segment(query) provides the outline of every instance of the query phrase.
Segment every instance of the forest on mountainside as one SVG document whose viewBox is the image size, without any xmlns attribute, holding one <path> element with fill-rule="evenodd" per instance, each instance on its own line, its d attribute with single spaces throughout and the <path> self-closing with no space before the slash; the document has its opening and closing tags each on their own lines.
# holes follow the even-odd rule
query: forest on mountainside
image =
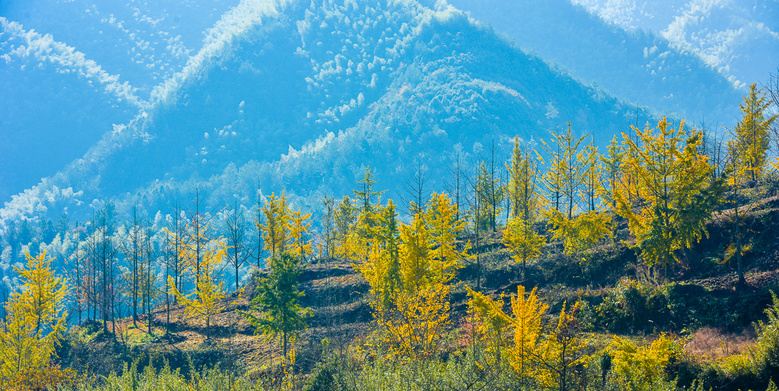
<svg viewBox="0 0 779 391">
<path fill-rule="evenodd" d="M 189 202 L 175 202 L 170 214 L 135 209 L 127 216 L 118 216 L 111 202 L 104 202 L 86 224 L 25 220 L 7 229 L 3 256 L 15 267 L 15 285 L 3 284 L 0 332 L 0 388 L 9 390 L 294 389 L 316 390 L 543 389 L 566 390 L 774 390 L 779 379 L 779 300 L 773 293 L 779 273 L 779 247 L 774 230 L 779 228 L 779 75 L 773 75 L 762 89 L 753 83 L 741 105 L 742 120 L 724 133 L 665 120 L 626 130 L 601 151 L 590 135 L 579 135 L 571 126 L 552 132 L 536 146 L 515 138 L 507 160 L 493 147 L 474 168 L 459 159 L 452 165 L 446 188 L 431 189 L 421 164 L 401 189 L 376 190 L 376 179 L 368 166 L 352 194 L 323 199 L 322 213 L 315 215 L 291 204 L 285 193 L 257 196 L 254 208 L 228 204 L 221 210 L 206 210 L 197 191 Z"/>
</svg>

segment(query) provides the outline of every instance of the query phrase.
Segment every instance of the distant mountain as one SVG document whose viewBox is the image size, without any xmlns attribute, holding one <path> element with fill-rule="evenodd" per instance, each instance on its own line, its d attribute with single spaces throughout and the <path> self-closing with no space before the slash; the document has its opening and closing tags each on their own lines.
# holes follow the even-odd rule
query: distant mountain
<svg viewBox="0 0 779 391">
<path fill-rule="evenodd" d="M 491 30 L 443 3 L 430 7 L 415 1 L 355 0 L 310 2 L 244 1 L 223 16 L 201 50 L 189 58 L 186 66 L 155 88 L 151 101 L 140 105 L 139 113 L 123 125 L 117 125 L 84 155 L 53 176 L 17 196 L 0 211 L 3 222 L 46 212 L 54 216 L 66 209 L 74 219 L 83 219 L 97 200 L 114 199 L 120 207 L 135 204 L 153 210 L 167 208 L 174 198 L 189 199 L 197 186 L 212 207 L 221 207 L 236 197 L 245 204 L 252 203 L 258 189 L 265 194 L 286 190 L 298 205 L 316 207 L 324 194 L 348 194 L 367 166 L 373 167 L 380 188 L 398 188 L 420 164 L 427 171 L 429 189 L 441 189 L 456 150 L 472 166 L 478 159 L 487 158 L 494 143 L 499 159 L 506 157 L 515 134 L 528 142 L 548 137 L 548 130 L 564 127 L 569 120 L 575 131 L 592 133 L 600 146 L 629 123 L 649 121 L 649 115 L 565 74 L 539 58 L 522 51 Z"/>
<path fill-rule="evenodd" d="M 153 88 L 183 69 L 189 59 L 203 44 L 204 32 L 215 24 L 225 12 L 237 4 L 237 0 L 218 0 L 197 2 L 165 0 L 150 2 L 121 2 L 113 0 L 2 0 L 0 4 L 0 102 L 0 186 L 0 203 L 10 200 L 10 196 L 31 187 L 81 156 L 116 124 L 127 123 L 144 107 L 154 100 Z"/>
<path fill-rule="evenodd" d="M 779 1 L 774 0 L 764 1 L 747 0 L 709 1 L 696 0 L 688 1 L 666 0 L 573 0 L 573 2 L 583 5 L 591 12 L 601 16 L 609 22 L 629 30 L 642 29 L 668 39 L 674 46 L 698 56 L 737 85 L 746 86 L 754 82 L 764 82 L 770 73 L 776 72 L 779 65 Z"/>
<path fill-rule="evenodd" d="M 519 1 L 490 0 L 448 0 L 453 5 L 468 12 L 475 18 L 491 24 L 496 30 L 515 40 L 517 45 L 563 67 L 576 77 L 587 83 L 595 84 L 612 94 L 638 105 L 652 108 L 662 115 L 674 115 L 697 124 L 703 121 L 711 125 L 732 126 L 738 118 L 738 107 L 742 93 L 724 76 L 694 53 L 677 47 L 663 37 L 648 30 L 633 29 L 627 30 L 589 13 L 584 7 L 572 4 L 569 0 Z"/>
</svg>

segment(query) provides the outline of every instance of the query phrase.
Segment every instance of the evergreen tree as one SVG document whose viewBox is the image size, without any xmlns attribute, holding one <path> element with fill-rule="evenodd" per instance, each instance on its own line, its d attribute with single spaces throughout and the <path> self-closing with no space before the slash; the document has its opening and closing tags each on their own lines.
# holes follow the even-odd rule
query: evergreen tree
<svg viewBox="0 0 779 391">
<path fill-rule="evenodd" d="M 262 334 L 268 338 L 273 338 L 280 336 L 284 361 L 288 355 L 290 342 L 294 342 L 300 330 L 306 327 L 305 319 L 311 315 L 311 309 L 300 307 L 299 300 L 306 294 L 299 290 L 299 279 L 304 267 L 299 257 L 295 257 L 287 253 L 283 253 L 279 256 L 272 257 L 269 264 L 270 274 L 258 281 L 258 294 L 250 303 L 250 308 L 258 312 L 258 316 L 248 312 L 238 312 L 243 316 L 256 328 L 256 334 Z"/>
</svg>

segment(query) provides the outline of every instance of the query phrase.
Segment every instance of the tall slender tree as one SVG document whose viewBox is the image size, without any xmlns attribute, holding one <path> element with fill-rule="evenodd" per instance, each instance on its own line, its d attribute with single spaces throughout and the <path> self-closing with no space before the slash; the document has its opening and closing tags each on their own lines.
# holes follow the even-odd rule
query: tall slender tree
<svg viewBox="0 0 779 391">
<path fill-rule="evenodd" d="M 248 225 L 242 206 L 235 200 L 232 211 L 227 211 L 224 222 L 224 226 L 226 234 L 227 244 L 227 263 L 233 266 L 235 279 L 235 290 L 239 291 L 240 275 L 240 269 L 248 258 L 248 253 L 245 248 L 245 236 Z"/>
<path fill-rule="evenodd" d="M 770 127 L 779 115 L 768 115 L 767 110 L 772 101 L 766 99 L 765 92 L 757 89 L 756 84 L 752 83 L 748 93 L 740 107 L 743 117 L 733 130 L 733 138 L 728 144 L 729 153 L 731 157 L 731 163 L 738 167 L 731 173 L 735 175 L 747 175 L 752 182 L 762 178 L 765 170 L 770 144 Z"/>
<path fill-rule="evenodd" d="M 533 226 L 536 221 L 541 205 L 541 201 L 538 195 L 536 187 L 536 164 L 528 150 L 522 151 L 520 147 L 519 139 L 515 136 L 512 158 L 508 170 L 510 175 L 509 180 L 509 196 L 511 200 L 511 207 L 512 213 L 508 220 L 506 229 L 504 232 L 503 241 L 512 252 L 515 260 L 522 265 L 523 279 L 525 274 L 527 260 L 538 256 L 544 241 L 543 237 L 536 232 Z"/>
</svg>

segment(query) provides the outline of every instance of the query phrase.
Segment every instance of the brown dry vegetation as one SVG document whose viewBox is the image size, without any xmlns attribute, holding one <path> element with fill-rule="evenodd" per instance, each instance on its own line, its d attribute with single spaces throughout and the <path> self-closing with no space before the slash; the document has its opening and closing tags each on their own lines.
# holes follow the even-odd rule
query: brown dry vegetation
<svg viewBox="0 0 779 391">
<path fill-rule="evenodd" d="M 747 286 L 737 289 L 735 266 L 721 259 L 729 241 L 730 223 L 726 212 L 718 214 L 708 224 L 709 237 L 682 256 L 690 258 L 686 268 L 677 263 L 667 271 L 668 280 L 676 283 L 675 292 L 703 295 L 697 302 L 681 303 L 690 307 L 676 310 L 696 312 L 688 323 L 656 323 L 655 333 L 663 331 L 686 338 L 685 350 L 698 362 L 718 361 L 746 350 L 755 341 L 752 323 L 762 318 L 762 311 L 770 302 L 769 290 L 779 286 L 779 197 L 770 197 L 754 203 L 745 211 L 751 249 L 745 256 Z M 249 309 L 248 302 L 254 295 L 255 284 L 249 283 L 239 295 L 233 294 L 222 300 L 207 339 L 203 320 L 185 317 L 181 306 L 171 306 L 170 324 L 166 326 L 166 312 L 163 304 L 154 311 L 154 327 L 150 335 L 142 319 L 136 329 L 129 318 L 116 323 L 116 337 L 99 335 L 97 324 L 87 325 L 92 331 L 79 336 L 72 332 L 60 351 L 60 364 L 102 375 L 122 368 L 123 363 L 149 356 L 168 359 L 173 367 L 187 368 L 218 365 L 228 369 L 260 374 L 273 370 L 281 355 L 277 341 L 255 336 L 253 327 L 235 311 Z M 602 244 L 577 260 L 563 256 L 559 242 L 545 245 L 543 256 L 529 265 L 524 281 L 520 280 L 521 272 L 501 242 L 501 232 L 491 232 L 480 238 L 478 247 L 472 251 L 481 253 L 478 264 L 476 259 L 468 260 L 457 276 L 458 283 L 451 293 L 452 323 L 457 328 L 466 314 L 467 298 L 462 283 L 475 288 L 478 279 L 483 291 L 492 295 L 515 294 L 517 285 L 538 286 L 541 299 L 551 305 L 550 313 L 558 312 L 564 300 L 586 299 L 593 309 L 613 292 L 613 287 L 624 277 L 638 280 L 655 289 L 663 288 L 662 273 L 651 281 L 636 264 L 636 255 L 625 240 L 629 239 L 623 222 L 616 241 Z M 366 299 L 369 287 L 348 261 L 323 260 L 308 265 L 301 277 L 301 289 L 306 295 L 300 303 L 314 311 L 307 328 L 296 343 L 296 373 L 309 373 L 321 358 L 321 341 L 326 338 L 334 351 L 343 351 L 369 335 L 373 329 L 371 311 Z M 476 238 L 471 235 L 462 239 L 476 245 Z M 647 330 L 632 330 L 642 339 Z M 603 329 L 593 326 L 592 333 L 602 333 Z M 609 343 L 604 334 L 603 344 Z"/>
</svg>

